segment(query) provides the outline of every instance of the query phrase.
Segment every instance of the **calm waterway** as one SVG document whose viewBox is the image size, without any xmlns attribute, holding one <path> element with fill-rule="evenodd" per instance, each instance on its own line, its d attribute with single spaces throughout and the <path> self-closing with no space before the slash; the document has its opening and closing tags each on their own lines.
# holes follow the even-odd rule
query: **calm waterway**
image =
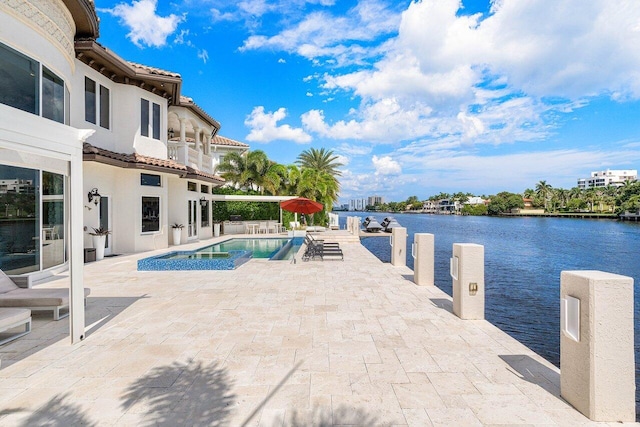
<svg viewBox="0 0 640 427">
<path fill-rule="evenodd" d="M 430 215 L 422 214 L 397 214 L 393 215 L 409 233 L 407 265 L 413 269 L 413 259 L 409 256 L 414 233 L 432 233 L 435 237 L 435 282 L 438 287 L 451 296 L 452 292 L 452 281 L 449 275 L 449 263 L 453 243 L 477 243 L 485 246 L 486 319 L 548 360 L 558 366 L 560 333 L 559 316 L 560 272 L 564 270 L 601 270 L 634 278 L 636 382 L 640 383 L 640 223 L 620 222 L 613 220 L 599 220 L 519 217 L 514 218 Z M 364 238 L 361 243 L 382 261 L 390 262 L 389 238 Z M 367 217 L 368 213 L 340 212 L 340 225 L 344 228 L 347 216 Z M 386 214 L 375 214 L 376 219 L 381 223 Z M 637 409 L 640 398 L 640 388 L 636 395 Z"/>
</svg>

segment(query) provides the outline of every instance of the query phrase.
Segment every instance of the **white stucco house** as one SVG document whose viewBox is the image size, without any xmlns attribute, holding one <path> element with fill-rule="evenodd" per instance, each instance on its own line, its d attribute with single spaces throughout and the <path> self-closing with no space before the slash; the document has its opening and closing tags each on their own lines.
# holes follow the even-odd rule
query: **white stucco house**
<svg viewBox="0 0 640 427">
<path fill-rule="evenodd" d="M 95 130 L 84 126 L 72 125 L 72 107 L 81 97 L 82 89 L 77 86 L 77 64 L 74 41 L 85 38 L 94 39 L 98 37 L 98 22 L 93 3 L 88 0 L 25 0 L 21 1 L 0 1 L 0 180 L 20 180 L 33 182 L 31 187 L 0 193 L 0 270 L 26 278 L 27 282 L 63 268 L 70 268 L 70 335 L 73 343 L 84 338 L 83 247 L 83 189 L 82 154 L 83 144 Z"/>
<path fill-rule="evenodd" d="M 84 323 L 82 271 L 86 248 L 93 247 L 89 231 L 100 226 L 111 231 L 106 242 L 105 254 L 130 253 L 163 248 L 173 244 L 171 224 L 184 224 L 181 241 L 212 237 L 212 189 L 225 183 L 215 172 L 217 165 L 228 152 L 247 153 L 248 145 L 217 135 L 221 125 L 190 98 L 181 95 L 182 78 L 179 74 L 127 61 L 99 43 L 99 23 L 93 0 L 22 0 L 0 2 L 0 184 L 0 269 L 28 284 L 69 267 L 71 274 L 71 341 L 78 341 L 84 337 Z"/>
</svg>

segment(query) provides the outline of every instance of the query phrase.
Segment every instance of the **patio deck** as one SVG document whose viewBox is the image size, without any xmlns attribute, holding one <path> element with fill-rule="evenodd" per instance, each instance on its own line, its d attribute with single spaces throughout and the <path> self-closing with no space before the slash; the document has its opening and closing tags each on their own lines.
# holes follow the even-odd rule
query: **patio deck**
<svg viewBox="0 0 640 427">
<path fill-rule="evenodd" d="M 462 321 L 451 313 L 451 299 L 437 288 L 417 287 L 411 280 L 412 271 L 382 263 L 358 243 L 342 243 L 346 261 L 275 262 L 252 260 L 235 271 L 137 272 L 136 260 L 159 252 L 115 257 L 85 265 L 85 284 L 93 290 L 87 304 L 87 337 L 80 345 L 69 345 L 68 319 L 53 323 L 49 315 L 35 315 L 33 333 L 0 348 L 0 425 L 40 425 L 55 419 L 59 425 L 105 425 L 326 426 L 333 425 L 462 426 L 507 424 L 512 425 L 595 425 L 559 398 L 559 370 L 486 321 Z M 57 278 L 46 286 L 67 286 L 66 278 Z M 202 246 L 218 239 L 180 247 Z"/>
</svg>

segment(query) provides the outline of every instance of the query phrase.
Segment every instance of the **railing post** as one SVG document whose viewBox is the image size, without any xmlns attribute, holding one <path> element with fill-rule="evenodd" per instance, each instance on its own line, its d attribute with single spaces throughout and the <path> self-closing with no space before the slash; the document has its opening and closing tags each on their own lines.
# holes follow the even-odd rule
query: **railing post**
<svg viewBox="0 0 640 427">
<path fill-rule="evenodd" d="M 599 271 L 562 271 L 561 276 L 561 328 L 560 351 L 561 377 L 561 396 L 583 414 L 594 421 L 622 422 L 635 422 L 635 391 L 633 278 Z"/>
<path fill-rule="evenodd" d="M 406 266 L 406 259 L 407 235 L 406 228 L 402 227 L 393 227 L 391 235 L 391 264 L 395 266 Z"/>
<path fill-rule="evenodd" d="M 427 233 L 416 233 L 414 236 L 414 242 L 412 246 L 412 255 L 414 259 L 414 281 L 417 285 L 432 286 L 434 285 L 434 235 Z"/>
<path fill-rule="evenodd" d="M 464 243 L 453 243 L 453 256 L 450 260 L 450 273 L 453 280 L 453 313 L 462 319 L 477 320 L 484 320 L 485 296 L 484 271 L 484 246 L 476 244 Z"/>
</svg>

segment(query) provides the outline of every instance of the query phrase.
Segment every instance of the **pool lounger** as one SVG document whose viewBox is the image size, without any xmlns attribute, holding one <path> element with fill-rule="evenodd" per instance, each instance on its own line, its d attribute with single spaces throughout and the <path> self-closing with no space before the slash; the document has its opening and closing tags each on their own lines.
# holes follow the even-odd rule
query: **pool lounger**
<svg viewBox="0 0 640 427">
<path fill-rule="evenodd" d="M 20 326 L 24 326 L 25 330 L 14 334 L 6 338 L 0 340 L 0 345 L 2 345 L 30 333 L 31 329 L 31 312 L 29 309 L 21 308 L 0 308 L 0 333 Z"/>
</svg>

